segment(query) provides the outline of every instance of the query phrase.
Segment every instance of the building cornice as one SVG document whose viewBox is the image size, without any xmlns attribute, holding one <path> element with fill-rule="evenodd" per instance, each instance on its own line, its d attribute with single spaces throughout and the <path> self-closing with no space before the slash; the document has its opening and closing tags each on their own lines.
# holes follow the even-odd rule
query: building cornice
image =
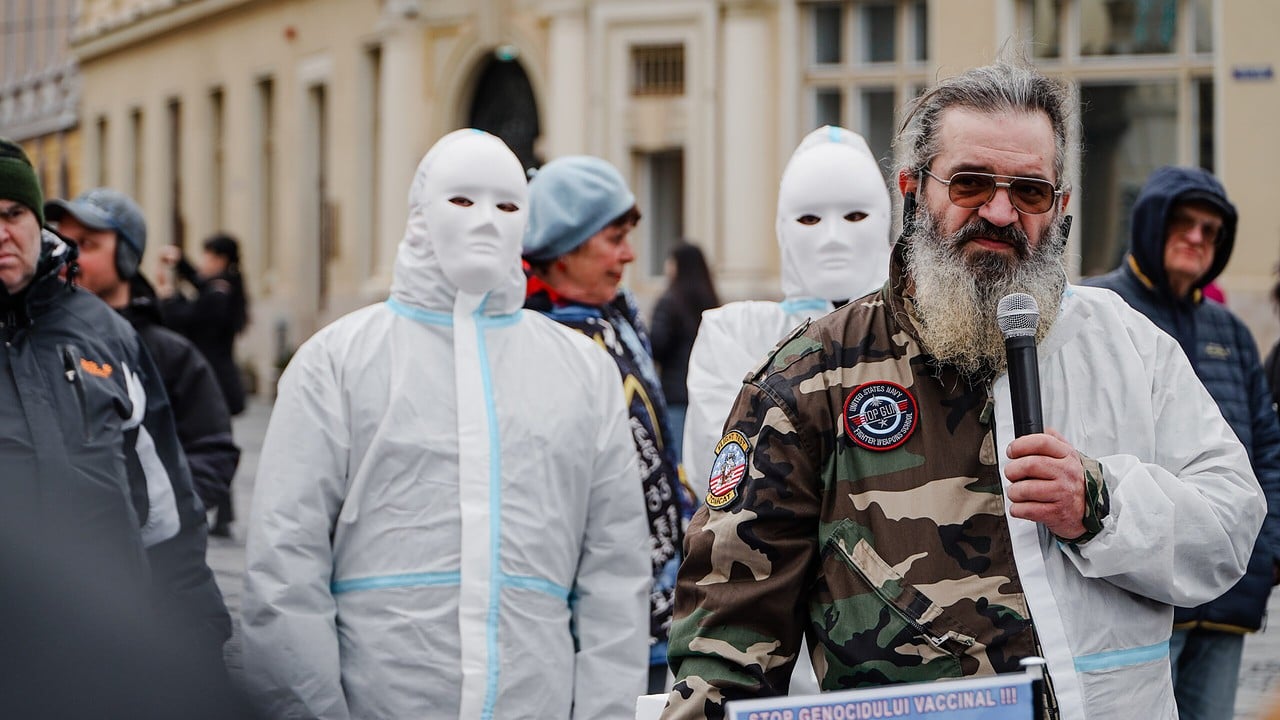
<svg viewBox="0 0 1280 720">
<path fill-rule="evenodd" d="M 4 137 L 17 142 L 21 142 L 33 138 L 51 135 L 75 128 L 78 124 L 78 118 L 75 112 L 65 112 L 55 117 L 43 118 L 29 123 L 4 127 Z"/>
<path fill-rule="evenodd" d="M 50 67 L 31 77 L 15 83 L 0 86 L 0 134 L 15 140 L 22 140 L 74 127 L 77 122 L 77 108 L 80 91 L 80 78 L 74 60 L 67 60 L 55 67 Z"/>
<path fill-rule="evenodd" d="M 777 0 L 719 0 L 721 11 L 727 15 L 736 15 L 770 13 L 776 11 L 778 4 Z"/>
<path fill-rule="evenodd" d="M 163 0 L 140 5 L 135 3 L 131 8 L 108 15 L 93 13 L 94 5 L 103 1 L 87 0 L 72 38 L 71 51 L 83 62 L 135 45 L 193 24 L 250 4 L 254 0 Z"/>
</svg>

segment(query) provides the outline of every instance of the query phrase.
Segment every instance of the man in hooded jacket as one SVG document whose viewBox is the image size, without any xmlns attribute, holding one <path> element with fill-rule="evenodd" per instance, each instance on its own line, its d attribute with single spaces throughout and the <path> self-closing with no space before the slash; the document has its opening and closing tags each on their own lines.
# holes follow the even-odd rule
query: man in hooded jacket
<svg viewBox="0 0 1280 720">
<path fill-rule="evenodd" d="M 0 525 L 28 528 L 25 575 L 2 577 L 6 588 L 65 586 L 80 594 L 82 603 L 97 603 L 104 583 L 119 591 L 110 594 L 133 612 L 146 610 L 152 625 L 172 633 L 175 642 L 203 671 L 221 672 L 221 644 L 230 634 L 230 621 L 212 573 L 205 561 L 206 533 L 203 510 L 195 491 L 175 431 L 170 406 L 153 363 L 134 330 L 99 299 L 74 285 L 75 249 L 43 227 L 43 195 L 31 163 L 19 146 L 0 138 L 0 335 L 4 342 L 0 364 L 0 460 L 4 482 Z M 74 655 L 82 640 L 67 633 L 76 624 L 54 608 L 39 626 L 16 625 L 7 636 L 0 694 L 32 691 L 9 686 L 40 675 L 50 665 L 68 667 L 64 686 L 75 687 L 82 666 Z M 100 649 L 117 661 L 128 660 L 122 644 Z M 25 640 L 32 642 L 34 656 L 19 656 Z"/>
<path fill-rule="evenodd" d="M 1112 289 L 1178 341 L 1199 377 L 1247 451 L 1270 510 L 1255 544 L 1245 576 L 1221 597 L 1196 607 L 1175 609 L 1171 654 L 1176 699 L 1181 720 L 1231 719 L 1245 634 L 1260 630 L 1272 587 L 1280 577 L 1280 428 L 1254 340 L 1245 325 L 1225 306 L 1205 298 L 1202 289 L 1219 275 L 1232 255 L 1238 216 L 1221 183 L 1205 169 L 1186 167 L 1163 167 L 1152 173 L 1136 201 L 1132 214 L 1130 251 L 1118 269 L 1084 283 Z"/>
<path fill-rule="evenodd" d="M 443 137 L 421 161 L 411 186 L 407 229 L 398 251 L 390 300 L 341 318 L 300 347 L 283 376 L 262 451 L 247 546 L 243 628 L 246 674 L 271 717 L 333 720 L 396 718 L 631 718 L 645 679 L 648 563 L 644 505 L 623 397 L 612 361 L 589 340 L 521 307 L 525 282 L 519 258 L 528 191 L 520 163 L 500 139 L 476 130 L 460 130 Z"/>
<path fill-rule="evenodd" d="M 892 205 L 880 168 L 862 136 L 841 127 L 825 126 L 810 132 L 799 144 L 785 168 L 780 182 L 775 229 L 780 250 L 783 301 L 738 301 L 705 312 L 690 356 L 687 380 L 689 402 L 683 438 L 683 464 L 686 477 L 697 492 L 705 492 L 717 441 L 746 375 L 788 331 L 807 320 L 823 316 L 834 309 L 834 303 L 857 298 L 880 288 L 887 279 Z"/>
</svg>

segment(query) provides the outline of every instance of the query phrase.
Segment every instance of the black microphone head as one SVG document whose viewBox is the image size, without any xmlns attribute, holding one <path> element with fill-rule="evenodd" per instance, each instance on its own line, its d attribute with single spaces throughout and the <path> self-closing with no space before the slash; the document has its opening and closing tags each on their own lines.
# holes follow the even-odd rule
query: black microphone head
<svg viewBox="0 0 1280 720">
<path fill-rule="evenodd" d="M 1034 337 L 1038 326 L 1039 314 L 1038 306 L 1034 298 L 1030 294 L 1018 292 L 1009 294 L 1000 299 L 997 308 L 997 322 L 1003 337 L 1007 340 L 1018 337 Z"/>
</svg>

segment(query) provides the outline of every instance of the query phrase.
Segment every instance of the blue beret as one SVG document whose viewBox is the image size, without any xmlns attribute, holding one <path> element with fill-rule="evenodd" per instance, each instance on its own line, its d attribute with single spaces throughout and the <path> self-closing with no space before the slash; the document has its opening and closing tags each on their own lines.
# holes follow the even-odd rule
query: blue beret
<svg viewBox="0 0 1280 720">
<path fill-rule="evenodd" d="M 523 254 L 526 259 L 539 262 L 555 259 L 575 249 L 635 205 L 635 197 L 617 169 L 605 160 L 590 156 L 567 156 L 549 162 L 534 175 L 529 186 L 529 216 L 523 239 Z"/>
</svg>

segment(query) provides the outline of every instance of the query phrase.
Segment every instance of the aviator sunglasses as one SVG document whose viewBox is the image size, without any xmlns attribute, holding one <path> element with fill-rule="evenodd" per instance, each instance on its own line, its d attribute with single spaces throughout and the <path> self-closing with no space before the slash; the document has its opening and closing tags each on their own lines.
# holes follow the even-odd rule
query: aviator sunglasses
<svg viewBox="0 0 1280 720">
<path fill-rule="evenodd" d="M 960 208 L 973 209 L 983 206 L 993 198 L 998 187 L 1008 189 L 1011 204 L 1020 212 L 1026 214 L 1042 214 L 1052 210 L 1055 199 L 1063 193 L 1048 180 L 968 171 L 954 173 L 949 179 L 943 179 L 925 169 L 920 172 L 947 186 L 950 201 Z M 1001 182 L 996 178 L 1007 178 L 1008 182 Z"/>
</svg>

